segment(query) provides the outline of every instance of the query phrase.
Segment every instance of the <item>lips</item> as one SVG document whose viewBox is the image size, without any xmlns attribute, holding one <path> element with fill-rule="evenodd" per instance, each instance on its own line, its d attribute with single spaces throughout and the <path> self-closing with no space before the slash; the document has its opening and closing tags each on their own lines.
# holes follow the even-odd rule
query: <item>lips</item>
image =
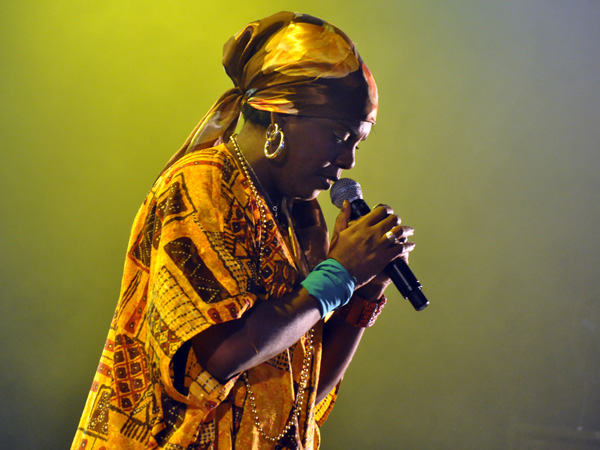
<svg viewBox="0 0 600 450">
<path fill-rule="evenodd" d="M 321 172 L 319 175 L 332 183 L 336 182 L 339 178 L 339 174 L 338 171 L 334 171 L 336 172 Z"/>
<path fill-rule="evenodd" d="M 340 178 L 336 175 L 326 174 L 319 174 L 319 178 L 323 181 L 323 185 L 322 189 L 327 190 Z"/>
</svg>

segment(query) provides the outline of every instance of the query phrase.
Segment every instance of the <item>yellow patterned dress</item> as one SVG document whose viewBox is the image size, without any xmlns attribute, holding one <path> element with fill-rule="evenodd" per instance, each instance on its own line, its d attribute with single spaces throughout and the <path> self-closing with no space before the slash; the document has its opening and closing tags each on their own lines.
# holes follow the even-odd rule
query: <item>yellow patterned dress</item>
<svg viewBox="0 0 600 450">
<path fill-rule="evenodd" d="M 300 277 L 287 242 L 287 234 L 269 213 L 266 229 L 262 229 L 257 201 L 252 195 L 249 183 L 235 158 L 224 145 L 190 153 L 182 158 L 158 179 L 137 214 L 130 239 L 119 301 L 72 448 L 92 450 L 165 449 L 316 449 L 319 445 L 319 427 L 333 404 L 335 393 L 331 393 L 322 403 L 315 405 L 321 354 L 322 321 L 314 327 L 313 348 L 306 398 L 298 418 L 287 437 L 278 443 L 270 443 L 257 431 L 255 415 L 266 435 L 276 436 L 284 429 L 293 407 L 305 353 L 310 346 L 307 336 L 276 357 L 248 371 L 247 376 L 255 396 L 256 414 L 252 413 L 246 385 L 239 376 L 222 384 L 201 367 L 190 348 L 189 339 L 214 324 L 239 318 L 259 301 L 275 301 L 298 286 Z M 264 264 L 255 273 L 262 239 Z"/>
</svg>

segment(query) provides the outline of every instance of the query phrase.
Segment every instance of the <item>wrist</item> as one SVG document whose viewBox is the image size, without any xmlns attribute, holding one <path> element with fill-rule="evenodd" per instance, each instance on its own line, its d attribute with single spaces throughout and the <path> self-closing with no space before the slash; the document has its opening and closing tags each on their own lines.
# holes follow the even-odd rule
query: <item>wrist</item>
<svg viewBox="0 0 600 450">
<path fill-rule="evenodd" d="M 367 301 L 376 302 L 382 298 L 387 287 L 387 284 L 382 284 L 376 283 L 372 281 L 362 286 L 355 291 L 355 295 Z"/>
<path fill-rule="evenodd" d="M 339 307 L 347 304 L 353 294 L 355 285 L 355 278 L 346 270 L 344 266 L 335 259 L 329 258 L 317 265 L 301 283 L 305 290 L 314 298 L 318 301 L 318 307 L 322 317 Z"/>
<path fill-rule="evenodd" d="M 375 301 L 365 299 L 355 293 L 352 297 L 349 303 L 336 311 L 336 315 L 344 319 L 349 324 L 355 327 L 361 328 L 365 328 L 373 326 L 377 318 L 383 309 L 387 301 L 386 297 L 382 295 Z"/>
</svg>

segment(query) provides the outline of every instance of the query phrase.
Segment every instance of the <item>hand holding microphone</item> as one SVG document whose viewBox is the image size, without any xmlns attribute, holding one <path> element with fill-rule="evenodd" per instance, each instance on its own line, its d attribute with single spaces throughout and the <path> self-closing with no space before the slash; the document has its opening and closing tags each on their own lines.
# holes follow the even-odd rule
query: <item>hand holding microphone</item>
<svg viewBox="0 0 600 450">
<path fill-rule="evenodd" d="M 403 258 L 396 258 L 386 266 L 385 271 L 402 295 L 411 302 L 416 311 L 420 311 L 427 307 L 429 303 L 422 291 L 422 286 L 406 263 Z M 331 188 L 330 194 L 333 204 L 341 209 L 346 199 L 351 205 L 351 219 L 357 219 L 370 213 L 372 211 L 362 197 L 362 192 L 359 184 L 355 181 L 350 179 L 345 178 L 337 181 Z M 391 242 L 396 242 L 396 236 L 389 231 L 383 235 Z"/>
</svg>

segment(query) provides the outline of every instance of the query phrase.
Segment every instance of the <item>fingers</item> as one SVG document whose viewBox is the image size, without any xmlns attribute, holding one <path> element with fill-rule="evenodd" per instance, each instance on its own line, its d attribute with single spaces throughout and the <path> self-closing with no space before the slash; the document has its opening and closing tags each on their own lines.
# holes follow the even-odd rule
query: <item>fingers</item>
<svg viewBox="0 0 600 450">
<path fill-rule="evenodd" d="M 361 219 L 364 220 L 364 224 L 372 226 L 381 233 L 381 239 L 385 241 L 392 246 L 400 244 L 403 252 L 410 252 L 414 247 L 414 243 L 407 242 L 408 238 L 414 234 L 414 228 L 409 226 L 401 225 L 401 221 L 400 217 L 394 214 L 392 209 L 387 205 L 378 205 L 375 209 Z"/>
<path fill-rule="evenodd" d="M 402 245 L 402 251 L 399 257 L 403 259 L 408 265 L 409 261 L 409 258 L 410 252 L 414 250 L 415 246 L 415 244 L 411 242 L 407 242 L 400 245 Z"/>
<path fill-rule="evenodd" d="M 397 225 L 386 232 L 382 237 L 382 241 L 386 241 L 386 243 L 393 252 L 394 254 L 394 258 L 399 257 L 403 258 L 408 264 L 408 258 L 410 253 L 415 247 L 415 243 L 406 241 L 408 240 L 406 239 L 414 234 L 414 230 L 412 227 L 408 226 Z"/>
<path fill-rule="evenodd" d="M 406 259 L 414 247 L 413 243 L 407 242 L 408 238 L 414 234 L 414 228 L 400 224 L 401 220 L 390 207 L 383 205 L 376 208 L 364 216 L 354 221 L 349 222 L 351 214 L 351 205 L 345 201 L 336 220 L 328 257 L 338 260 L 357 280 L 357 286 L 360 287 L 381 272 L 389 262 L 399 257 Z"/>
<path fill-rule="evenodd" d="M 392 244 L 405 243 L 410 236 L 414 235 L 414 228 L 409 226 L 397 225 L 387 231 L 383 236 Z"/>
<path fill-rule="evenodd" d="M 350 218 L 351 212 L 351 208 L 349 202 L 345 200 L 339 213 L 336 219 L 334 227 L 334 234 L 339 233 L 348 227 L 348 222 Z"/>
<path fill-rule="evenodd" d="M 376 225 L 384 220 L 390 220 L 391 217 L 398 217 L 393 215 L 393 210 L 389 206 L 385 205 L 380 205 L 375 208 L 370 212 L 364 216 L 358 220 L 365 222 L 363 223 L 370 226 Z"/>
</svg>

